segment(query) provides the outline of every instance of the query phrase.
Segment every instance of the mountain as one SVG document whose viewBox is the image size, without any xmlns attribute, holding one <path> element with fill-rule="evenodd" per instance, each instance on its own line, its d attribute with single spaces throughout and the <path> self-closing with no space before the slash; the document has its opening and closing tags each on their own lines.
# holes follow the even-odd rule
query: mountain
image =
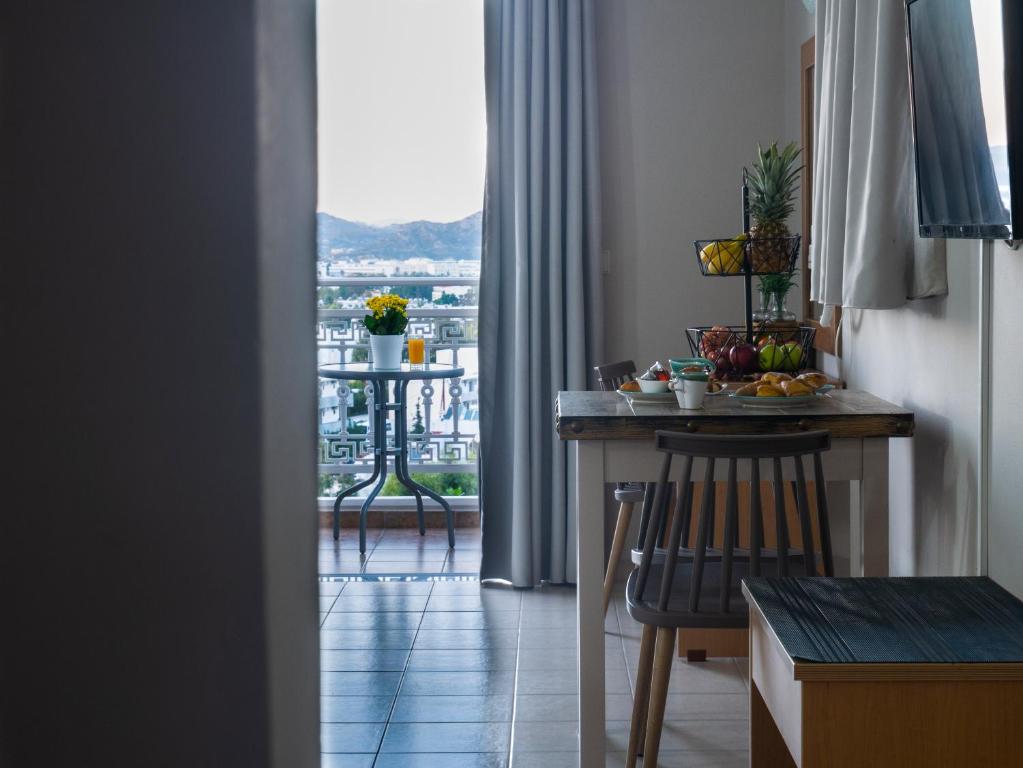
<svg viewBox="0 0 1023 768">
<path fill-rule="evenodd" d="M 329 260 L 334 250 L 341 250 L 344 257 L 366 257 L 404 259 L 418 257 L 436 260 L 479 260 L 481 251 L 482 225 L 482 212 L 478 212 L 458 221 L 442 223 L 438 222 L 419 221 L 377 226 L 351 221 L 319 211 L 317 215 L 317 247 L 319 260 Z"/>
</svg>

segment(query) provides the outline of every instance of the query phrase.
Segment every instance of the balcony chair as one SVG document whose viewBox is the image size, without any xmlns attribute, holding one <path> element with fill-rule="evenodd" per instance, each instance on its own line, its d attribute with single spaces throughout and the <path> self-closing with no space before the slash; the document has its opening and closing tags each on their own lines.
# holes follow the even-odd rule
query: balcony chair
<svg viewBox="0 0 1023 768">
<path fill-rule="evenodd" d="M 748 627 L 748 608 L 741 594 L 741 579 L 769 570 L 783 576 L 793 572 L 811 576 L 820 576 L 814 548 L 809 492 L 803 459 L 812 456 L 821 559 L 825 575 L 833 575 L 833 561 L 821 453 L 830 449 L 830 434 L 822 431 L 787 435 L 739 436 L 711 436 L 658 431 L 655 448 L 665 455 L 650 507 L 650 521 L 644 532 L 640 562 L 627 579 L 626 596 L 628 612 L 643 628 L 626 768 L 635 768 L 641 740 L 644 765 L 656 766 L 677 630 L 686 628 L 719 629 Z M 702 460 L 705 472 L 696 541 L 689 552 L 683 546 L 683 530 L 689 527 L 693 503 L 692 492 L 679 493 L 666 548 L 659 547 L 659 531 L 667 515 L 672 459 L 677 455 L 684 458 L 677 488 L 690 488 L 695 460 Z M 768 552 L 764 547 L 764 512 L 761 502 L 760 461 L 771 461 L 778 549 Z M 791 460 L 794 472 L 793 487 L 804 546 L 797 552 L 789 547 L 784 495 L 783 460 Z M 718 459 L 728 461 L 724 526 L 721 549 L 711 550 L 715 503 L 714 465 Z M 748 461 L 750 490 L 748 549 L 739 550 L 738 461 Z"/>
</svg>

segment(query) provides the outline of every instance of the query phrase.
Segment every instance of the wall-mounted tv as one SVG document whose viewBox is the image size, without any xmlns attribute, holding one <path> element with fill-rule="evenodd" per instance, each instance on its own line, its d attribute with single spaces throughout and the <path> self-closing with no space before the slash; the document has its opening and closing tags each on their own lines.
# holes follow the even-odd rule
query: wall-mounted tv
<svg viewBox="0 0 1023 768">
<path fill-rule="evenodd" d="M 922 237 L 1013 239 L 1023 238 L 1023 0 L 907 0 L 907 5 L 919 230 Z"/>
</svg>

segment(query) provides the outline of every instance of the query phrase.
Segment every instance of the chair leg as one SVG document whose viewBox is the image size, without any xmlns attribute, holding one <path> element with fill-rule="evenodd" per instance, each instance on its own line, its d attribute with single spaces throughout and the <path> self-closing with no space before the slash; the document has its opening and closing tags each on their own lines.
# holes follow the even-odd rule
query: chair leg
<svg viewBox="0 0 1023 768">
<path fill-rule="evenodd" d="M 611 550 L 605 577 L 603 595 L 603 608 L 605 618 L 607 613 L 610 599 L 613 589 L 617 567 L 625 546 L 628 529 L 630 525 L 634 504 L 625 501 L 620 506 L 613 538 Z"/>
<path fill-rule="evenodd" d="M 643 625 L 640 653 L 636 676 L 634 700 L 627 757 L 626 768 L 635 768 L 638 755 L 641 751 L 641 745 L 643 740 L 648 706 L 655 641 L 657 628 L 652 625 Z"/>
<path fill-rule="evenodd" d="M 644 765 L 656 766 L 658 757 L 661 734 L 664 718 L 670 673 L 675 646 L 676 632 L 674 628 L 657 628 L 647 720 L 644 753 Z"/>
</svg>

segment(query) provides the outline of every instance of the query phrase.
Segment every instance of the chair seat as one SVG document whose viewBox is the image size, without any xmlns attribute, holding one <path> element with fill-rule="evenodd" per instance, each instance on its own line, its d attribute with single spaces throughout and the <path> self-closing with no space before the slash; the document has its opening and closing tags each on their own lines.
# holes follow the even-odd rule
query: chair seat
<svg viewBox="0 0 1023 768">
<path fill-rule="evenodd" d="M 748 626 L 748 607 L 741 592 L 741 580 L 750 575 L 748 561 L 736 560 L 732 565 L 729 612 L 720 612 L 720 589 L 722 573 L 722 562 L 707 560 L 704 565 L 704 575 L 701 586 L 698 612 L 689 612 L 688 603 L 693 563 L 680 561 L 675 571 L 670 600 L 666 611 L 658 610 L 657 597 L 661 590 L 663 567 L 657 564 L 651 565 L 643 602 L 636 599 L 636 585 L 640 569 L 634 569 L 629 577 L 626 588 L 626 598 L 628 613 L 638 622 L 660 627 L 679 628 L 744 628 Z"/>
<path fill-rule="evenodd" d="M 644 501 L 645 487 L 643 483 L 625 483 L 616 488 L 614 496 L 617 503 L 627 503 L 640 504 Z"/>
</svg>

